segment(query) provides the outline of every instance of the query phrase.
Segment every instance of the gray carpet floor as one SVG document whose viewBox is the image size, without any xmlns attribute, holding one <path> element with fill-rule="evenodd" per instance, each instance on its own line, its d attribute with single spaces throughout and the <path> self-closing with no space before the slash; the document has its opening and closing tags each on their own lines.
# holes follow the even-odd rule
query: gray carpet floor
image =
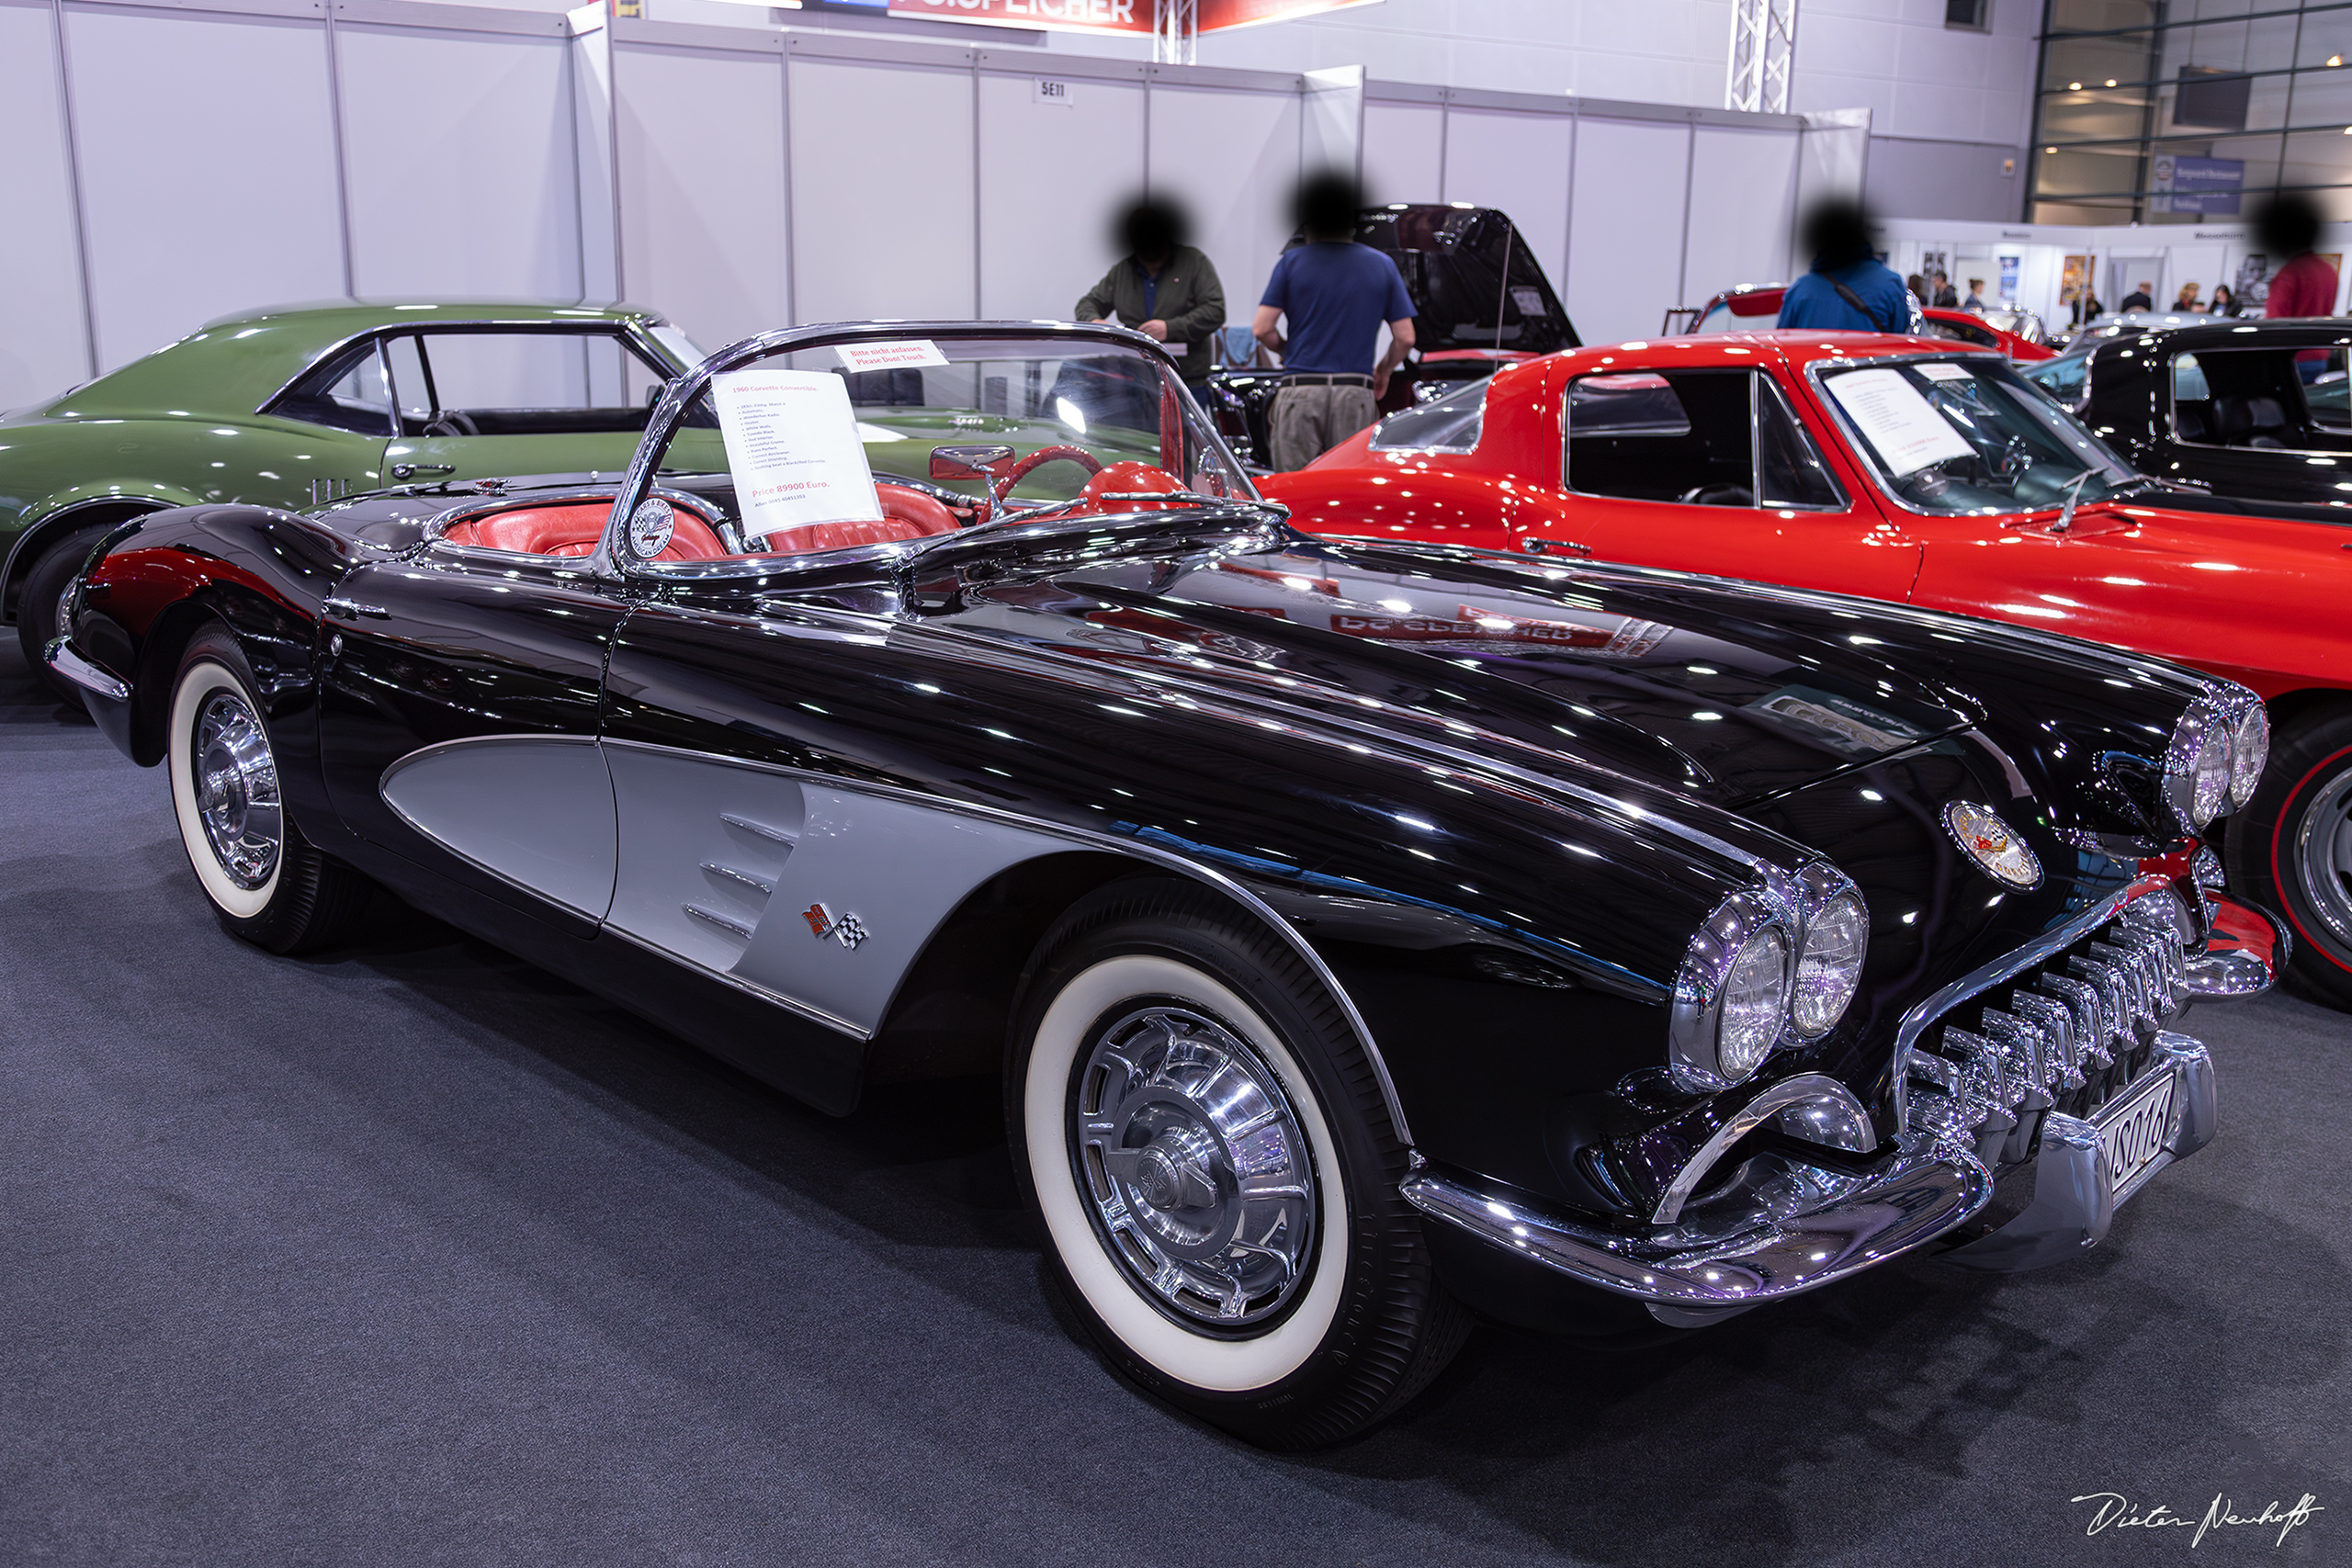
<svg viewBox="0 0 2352 1568">
<path fill-rule="evenodd" d="M 0 1564 L 839 1563 L 1604 1564 L 2352 1562 L 2352 1320 L 2346 1149 L 2352 1020 L 2282 995 L 2197 1014 L 2223 1070 L 2221 1136 L 2129 1206 L 2108 1244 L 2079 1264 L 1993 1281 L 1906 1263 L 1637 1356 L 1598 1357 L 1489 1328 L 1402 1418 L 1350 1449 L 1301 1459 L 1257 1453 L 1146 1400 L 1108 1372 L 1051 1298 L 1015 1200 L 994 1100 L 967 1085 L 880 1096 L 844 1122 L 814 1114 L 644 1023 L 432 921 L 388 906 L 359 946 L 315 960 L 273 959 L 218 930 L 180 856 L 161 772 L 136 770 L 27 678 L 10 638 L 0 653 Z M 2095 1492 L 2199 1518 L 2219 1494 L 2244 1517 L 2310 1494 L 2324 1510 L 2298 1530 L 2088 1529 Z"/>
</svg>

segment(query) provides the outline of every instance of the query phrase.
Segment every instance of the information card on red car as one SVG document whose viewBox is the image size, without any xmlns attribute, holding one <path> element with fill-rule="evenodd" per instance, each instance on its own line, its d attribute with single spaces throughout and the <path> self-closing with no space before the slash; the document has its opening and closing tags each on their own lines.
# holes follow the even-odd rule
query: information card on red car
<svg viewBox="0 0 2352 1568">
<path fill-rule="evenodd" d="M 812 524 L 881 519 L 883 515 L 843 378 L 831 373 L 754 368 L 718 375 L 710 383 L 746 537 L 754 540 L 776 532 Z"/>
</svg>

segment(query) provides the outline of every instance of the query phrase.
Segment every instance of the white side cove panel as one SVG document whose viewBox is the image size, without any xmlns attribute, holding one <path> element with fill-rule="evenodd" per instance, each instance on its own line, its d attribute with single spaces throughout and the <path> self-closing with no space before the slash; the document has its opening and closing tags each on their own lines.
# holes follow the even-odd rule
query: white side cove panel
<svg viewBox="0 0 2352 1568">
<path fill-rule="evenodd" d="M 631 46 L 615 48 L 612 67 L 617 96 L 618 195 L 624 291 L 629 299 L 653 302 L 706 351 L 790 322 L 787 276 L 783 66 L 774 56 Z"/>
<path fill-rule="evenodd" d="M 101 369 L 108 371 L 184 336 L 205 320 L 266 304 L 340 297 L 345 290 L 323 27 L 316 22 L 199 14 L 174 16 L 110 6 L 64 11 Z"/>
<path fill-rule="evenodd" d="M 67 169 L 58 85 L 53 11 L 0 6 L 0 146 L 9 149 L 6 202 L 6 241 L 0 244 L 0 298 L 10 301 L 8 329 L 0 338 L 0 410 L 16 409 L 90 378 L 72 190 Z"/>
<path fill-rule="evenodd" d="M 1065 840 L 955 812 L 808 785 L 804 830 L 736 973 L 756 983 L 788 995 L 868 1032 L 878 1027 L 892 995 L 935 929 L 974 888 L 1010 865 L 1073 847 Z"/>
<path fill-rule="evenodd" d="M 336 31 L 351 193 L 355 288 L 360 297 L 480 297 L 573 299 L 582 296 L 579 191 L 574 167 L 568 45 L 561 39 L 426 32 L 343 24 Z M 462 113 L 420 113 L 418 85 L 430 82 L 435 104 L 464 106 Z M 419 221 L 424 214 L 463 215 L 458 221 Z"/>
<path fill-rule="evenodd" d="M 612 784 L 597 741 L 588 737 L 496 737 L 425 748 L 388 767 L 379 788 L 385 801 L 412 826 L 460 857 L 591 919 L 604 918 L 614 897 L 616 829 Z"/>
<path fill-rule="evenodd" d="M 610 925 L 648 944 L 790 999 L 863 1036 L 877 1028 L 899 982 L 939 925 L 973 889 L 1009 865 L 1074 847 L 1064 839 L 932 807 L 873 797 L 727 760 L 628 744 L 607 746 L 623 843 Z"/>
</svg>

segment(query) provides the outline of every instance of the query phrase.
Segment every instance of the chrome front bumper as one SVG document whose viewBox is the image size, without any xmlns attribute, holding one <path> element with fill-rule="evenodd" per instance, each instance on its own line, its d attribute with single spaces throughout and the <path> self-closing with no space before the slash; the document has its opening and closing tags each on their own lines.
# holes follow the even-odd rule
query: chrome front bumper
<svg viewBox="0 0 2352 1568">
<path fill-rule="evenodd" d="M 49 641 L 44 649 L 45 662 L 58 673 L 79 687 L 117 703 L 127 702 L 131 694 L 128 684 L 74 650 L 66 637 L 61 637 Z"/>
<path fill-rule="evenodd" d="M 1894 1158 L 1873 1175 L 1853 1176 L 1776 1153 L 1753 1157 L 1676 1224 L 1627 1235 L 1536 1210 L 1462 1177 L 1424 1168 L 1402 1183 L 1402 1195 L 1426 1215 L 1576 1280 L 1646 1303 L 1659 1321 L 1688 1326 L 1832 1282 L 1948 1235 L 1988 1210 L 1999 1190 L 2018 1206 L 1989 1232 L 1945 1254 L 1956 1263 L 2003 1270 L 2040 1267 L 2078 1255 L 2105 1237 L 2115 1210 L 2157 1173 L 2211 1141 L 2217 1106 L 2211 1055 L 2197 1039 L 2160 1027 L 2190 996 L 2246 992 L 2199 984 L 2199 961 L 2187 959 L 2171 919 L 2173 895 L 2133 906 L 2165 884 L 2142 884 L 2045 941 L 1935 996 L 1905 1020 L 1899 1037 L 1907 1090 Z M 2108 1163 L 2102 1133 L 2163 1074 L 2174 1080 L 2158 1153 L 2119 1189 Z M 2252 977 L 2236 966 L 2232 987 Z"/>
</svg>

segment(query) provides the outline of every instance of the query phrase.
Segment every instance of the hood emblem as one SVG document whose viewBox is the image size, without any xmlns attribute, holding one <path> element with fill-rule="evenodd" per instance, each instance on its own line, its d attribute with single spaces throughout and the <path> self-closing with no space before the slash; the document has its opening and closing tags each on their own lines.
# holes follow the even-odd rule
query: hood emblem
<svg viewBox="0 0 2352 1568">
<path fill-rule="evenodd" d="M 2024 890 L 2039 885 L 2042 873 L 2038 860 L 2020 837 L 1989 807 L 1972 802 L 1955 801 L 1944 807 L 1943 816 L 1946 826 L 1962 849 L 1998 883 Z"/>
<path fill-rule="evenodd" d="M 820 903 L 812 903 L 802 915 L 818 940 L 838 939 L 844 947 L 854 951 L 870 934 L 855 914 L 844 914 L 836 918 Z"/>
</svg>

